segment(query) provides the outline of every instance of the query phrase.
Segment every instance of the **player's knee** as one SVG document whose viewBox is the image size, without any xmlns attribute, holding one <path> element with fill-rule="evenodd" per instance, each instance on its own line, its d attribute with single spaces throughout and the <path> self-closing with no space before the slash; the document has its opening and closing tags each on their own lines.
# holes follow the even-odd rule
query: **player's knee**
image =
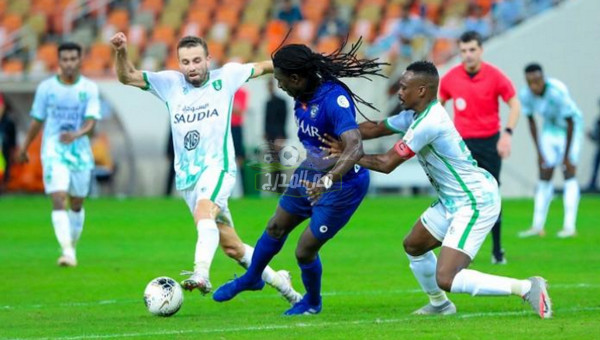
<svg viewBox="0 0 600 340">
<path fill-rule="evenodd" d="M 407 238 L 404 239 L 403 244 L 404 249 L 406 253 L 412 256 L 418 256 L 423 254 L 424 253 L 422 250 L 420 245 L 415 242 L 411 239 L 407 237 Z"/>
<path fill-rule="evenodd" d="M 450 292 L 451 290 L 452 283 L 455 275 L 454 274 L 443 271 L 438 270 L 436 273 L 436 279 L 438 287 L 447 292 Z"/>
<path fill-rule="evenodd" d="M 279 239 L 283 238 L 285 235 L 285 229 L 280 225 L 276 222 L 274 218 L 271 218 L 268 223 L 267 226 L 266 231 L 268 235 L 274 238 Z"/>
<path fill-rule="evenodd" d="M 301 247 L 297 247 L 295 253 L 296 258 L 298 263 L 303 264 L 307 264 L 312 262 L 316 259 L 317 255 L 317 253 L 307 248 Z"/>
</svg>

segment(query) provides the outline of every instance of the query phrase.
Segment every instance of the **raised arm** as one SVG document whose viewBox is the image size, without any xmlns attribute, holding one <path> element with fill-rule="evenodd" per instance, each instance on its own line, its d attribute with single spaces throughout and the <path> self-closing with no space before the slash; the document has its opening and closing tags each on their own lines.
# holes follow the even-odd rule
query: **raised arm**
<svg viewBox="0 0 600 340">
<path fill-rule="evenodd" d="M 251 78 L 255 78 L 260 76 L 262 75 L 269 74 L 273 73 L 274 65 L 273 67 L 273 62 L 270 60 L 265 60 L 267 61 L 263 61 L 254 63 L 253 68 L 254 66 L 254 71 L 251 77 Z"/>
<path fill-rule="evenodd" d="M 364 167 L 375 171 L 384 173 L 388 174 L 397 168 L 401 164 L 411 156 L 405 157 L 401 157 L 397 150 L 396 151 L 397 146 L 393 146 L 386 154 L 365 155 L 359 160 L 358 164 Z"/>
<path fill-rule="evenodd" d="M 128 59 L 127 52 L 127 39 L 124 33 L 120 32 L 112 37 L 110 41 L 112 46 L 115 51 L 115 63 L 117 75 L 120 82 L 126 85 L 135 86 L 141 88 L 146 88 L 147 84 L 143 76 L 143 72 L 135 68 L 132 62 Z"/>
</svg>

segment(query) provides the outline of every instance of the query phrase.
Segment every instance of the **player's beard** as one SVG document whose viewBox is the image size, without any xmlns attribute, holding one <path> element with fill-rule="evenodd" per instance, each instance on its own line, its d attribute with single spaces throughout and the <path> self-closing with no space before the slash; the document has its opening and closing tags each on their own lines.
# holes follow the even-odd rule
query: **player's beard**
<svg viewBox="0 0 600 340">
<path fill-rule="evenodd" d="M 208 75 L 208 73 L 205 73 L 204 76 L 200 77 L 196 77 L 195 79 L 191 79 L 187 73 L 186 76 L 185 75 L 187 82 L 189 82 L 192 86 L 196 87 L 200 87 L 206 80 Z"/>
</svg>

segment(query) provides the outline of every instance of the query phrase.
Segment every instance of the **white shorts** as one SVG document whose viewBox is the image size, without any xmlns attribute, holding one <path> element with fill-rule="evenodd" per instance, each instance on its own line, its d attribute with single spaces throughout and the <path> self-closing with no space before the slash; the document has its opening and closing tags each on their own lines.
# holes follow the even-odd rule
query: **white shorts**
<svg viewBox="0 0 600 340">
<path fill-rule="evenodd" d="M 487 235 L 492 228 L 499 216 L 501 205 L 499 201 L 494 203 L 478 206 L 475 212 L 470 205 L 458 209 L 454 214 L 449 214 L 443 205 L 438 200 L 422 214 L 421 221 L 430 234 L 441 242 L 443 246 L 449 247 L 460 251 L 466 254 L 473 260 L 476 255 Z"/>
<path fill-rule="evenodd" d="M 74 171 L 69 169 L 66 165 L 60 162 L 51 162 L 43 165 L 43 180 L 46 194 L 49 194 L 57 192 L 67 192 L 70 196 L 77 197 L 86 197 L 89 192 L 91 177 L 91 170 Z"/>
<path fill-rule="evenodd" d="M 210 200 L 220 208 L 220 212 L 216 219 L 217 223 L 222 223 L 233 227 L 233 221 L 228 206 L 228 200 L 232 193 L 235 185 L 235 177 L 217 168 L 208 168 L 202 173 L 193 187 L 181 191 L 182 195 L 193 215 L 196 206 L 199 200 L 206 199 Z"/>
<path fill-rule="evenodd" d="M 540 139 L 540 148 L 544 161 L 545 168 L 553 168 L 562 164 L 565 152 L 566 144 L 566 135 L 555 134 L 555 133 L 542 132 Z M 577 130 L 574 130 L 569 153 L 569 160 L 573 165 L 577 165 L 581 148 L 583 133 Z"/>
</svg>

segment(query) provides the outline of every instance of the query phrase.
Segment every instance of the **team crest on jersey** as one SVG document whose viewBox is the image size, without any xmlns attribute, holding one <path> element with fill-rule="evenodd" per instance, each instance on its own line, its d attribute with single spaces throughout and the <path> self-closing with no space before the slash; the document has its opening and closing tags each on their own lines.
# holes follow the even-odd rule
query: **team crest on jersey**
<svg viewBox="0 0 600 340">
<path fill-rule="evenodd" d="M 345 108 L 349 108 L 350 106 L 350 104 L 348 100 L 344 95 L 339 95 L 337 99 L 337 103 L 340 107 Z"/>
<path fill-rule="evenodd" d="M 316 104 L 313 104 L 310 109 L 310 115 L 311 119 L 315 119 L 315 118 L 318 112 L 319 108 L 320 107 Z"/>
<path fill-rule="evenodd" d="M 83 91 L 82 91 L 80 92 L 79 93 L 79 101 L 83 101 L 82 102 L 86 100 L 87 98 L 87 93 Z"/>
<path fill-rule="evenodd" d="M 195 149 L 198 145 L 199 144 L 200 136 L 199 132 L 195 130 L 194 130 L 187 132 L 184 138 L 184 146 L 187 150 L 191 150 Z"/>
<path fill-rule="evenodd" d="M 186 95 L 187 95 L 187 94 L 189 91 L 188 87 L 184 85 L 182 89 L 183 94 Z"/>
<path fill-rule="evenodd" d="M 216 80 L 212 82 L 212 84 L 213 88 L 217 91 L 220 91 L 222 88 L 222 82 L 219 78 L 219 80 Z"/>
</svg>

